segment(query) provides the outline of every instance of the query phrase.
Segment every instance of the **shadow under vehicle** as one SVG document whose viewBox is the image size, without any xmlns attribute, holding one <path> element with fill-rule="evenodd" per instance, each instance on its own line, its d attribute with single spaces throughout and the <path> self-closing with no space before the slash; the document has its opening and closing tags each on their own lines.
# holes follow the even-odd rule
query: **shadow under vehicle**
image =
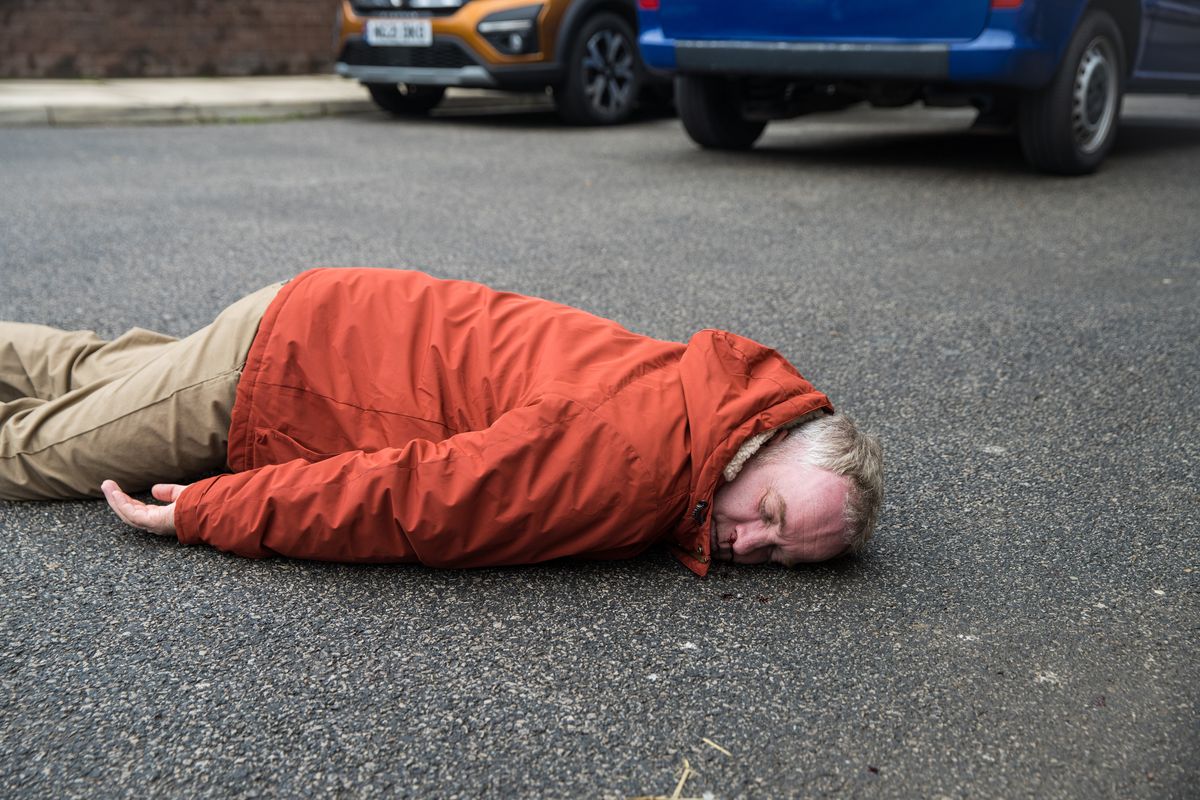
<svg viewBox="0 0 1200 800">
<path fill-rule="evenodd" d="M 786 0 L 766 3 L 741 3 L 712 0 L 639 0 L 640 48 L 648 66 L 676 74 L 676 101 L 686 133 L 703 148 L 744 149 L 752 147 L 769 121 L 842 108 L 864 101 L 878 107 L 897 107 L 921 101 L 930 106 L 976 106 L 979 126 L 1015 128 L 1027 161 L 1039 170 L 1061 174 L 1085 174 L 1096 170 L 1113 146 L 1123 95 L 1127 92 L 1200 92 L 1200 0 L 934 0 L 895 2 L 876 0 Z"/>
</svg>

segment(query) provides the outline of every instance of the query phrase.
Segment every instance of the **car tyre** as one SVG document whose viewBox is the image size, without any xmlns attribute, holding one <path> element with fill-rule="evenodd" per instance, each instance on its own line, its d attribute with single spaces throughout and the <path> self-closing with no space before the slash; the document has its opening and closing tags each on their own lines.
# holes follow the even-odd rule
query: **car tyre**
<svg viewBox="0 0 1200 800">
<path fill-rule="evenodd" d="M 623 18 L 611 13 L 599 13 L 587 19 L 570 45 L 566 73 L 561 83 L 553 89 L 559 115 L 568 123 L 578 125 L 609 125 L 624 122 L 634 111 L 644 80 L 644 69 L 636 45 L 636 38 L 630 25 Z"/>
<path fill-rule="evenodd" d="M 1091 11 L 1083 19 L 1072 38 L 1056 74 L 1045 88 L 1025 95 L 1019 109 L 1018 131 L 1023 152 L 1028 162 L 1040 171 L 1063 175 L 1083 175 L 1096 170 L 1114 144 L 1123 94 L 1125 59 L 1120 32 L 1112 18 L 1103 11 Z"/>
<path fill-rule="evenodd" d="M 705 148 L 727 150 L 745 150 L 753 146 L 766 127 L 766 121 L 746 120 L 741 114 L 736 83 L 724 78 L 691 76 L 681 76 L 676 81 L 675 98 L 680 118 L 687 133 L 696 143 Z"/>
<path fill-rule="evenodd" d="M 395 116 L 404 117 L 424 116 L 440 103 L 446 91 L 445 87 L 404 84 L 367 84 L 372 100 L 383 110 Z"/>
</svg>

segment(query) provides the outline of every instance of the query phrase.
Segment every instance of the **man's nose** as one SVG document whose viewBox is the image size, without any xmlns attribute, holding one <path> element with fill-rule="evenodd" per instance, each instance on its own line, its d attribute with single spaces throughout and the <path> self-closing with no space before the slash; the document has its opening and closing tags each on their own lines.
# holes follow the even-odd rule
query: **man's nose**
<svg viewBox="0 0 1200 800">
<path fill-rule="evenodd" d="M 763 526 L 755 524 L 748 524 L 735 527 L 735 535 L 731 547 L 734 553 L 743 554 L 757 549 L 763 545 L 766 532 Z"/>
</svg>

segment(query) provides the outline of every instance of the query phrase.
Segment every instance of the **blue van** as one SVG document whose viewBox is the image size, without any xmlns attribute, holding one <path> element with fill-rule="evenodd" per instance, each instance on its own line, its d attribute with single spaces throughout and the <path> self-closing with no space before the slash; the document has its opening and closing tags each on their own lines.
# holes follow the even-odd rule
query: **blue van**
<svg viewBox="0 0 1200 800">
<path fill-rule="evenodd" d="M 721 2 L 717 0 L 639 0 L 640 46 L 646 65 L 676 75 L 676 102 L 687 134 L 704 148 L 741 149 L 752 147 L 769 121 L 840 108 L 864 101 L 887 108 L 922 101 L 930 105 L 975 105 L 982 124 L 1015 125 L 1026 159 L 1038 169 L 1063 175 L 1094 172 L 1113 145 L 1123 92 L 1200 92 L 1200 0 L 762 0 L 758 2 Z"/>
</svg>

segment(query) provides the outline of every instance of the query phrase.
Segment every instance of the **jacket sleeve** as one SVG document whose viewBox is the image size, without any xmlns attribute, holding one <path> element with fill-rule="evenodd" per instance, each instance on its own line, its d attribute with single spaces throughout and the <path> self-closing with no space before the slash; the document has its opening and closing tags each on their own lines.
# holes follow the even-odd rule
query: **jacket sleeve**
<svg viewBox="0 0 1200 800">
<path fill-rule="evenodd" d="M 441 568 L 531 563 L 567 556 L 636 552 L 654 542 L 655 489 L 632 447 L 589 411 L 566 401 L 543 401 L 507 413 L 485 430 L 462 433 L 440 442 L 414 440 L 402 448 L 341 453 L 312 463 L 304 459 L 211 478 L 191 485 L 176 502 L 176 526 L 181 543 L 204 542 L 222 550 L 253 557 L 277 555 L 308 559 L 350 562 L 416 561 Z"/>
</svg>

